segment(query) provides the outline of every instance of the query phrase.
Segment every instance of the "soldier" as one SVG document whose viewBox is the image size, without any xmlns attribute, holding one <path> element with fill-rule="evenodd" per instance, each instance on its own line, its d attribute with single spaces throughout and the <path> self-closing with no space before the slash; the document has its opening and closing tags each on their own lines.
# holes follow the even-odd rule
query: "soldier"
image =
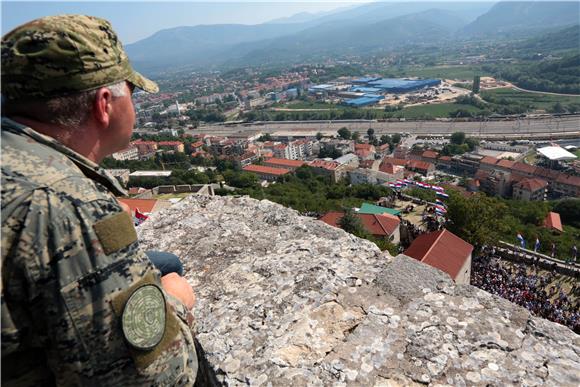
<svg viewBox="0 0 580 387">
<path fill-rule="evenodd" d="M 157 85 L 134 71 L 109 21 L 89 16 L 67 15 L 41 18 L 19 27 L 2 37 L 2 90 L 3 108 L 2 129 L 2 212 L 1 281 L 2 385 L 194 385 L 198 365 L 191 329 L 194 294 L 186 280 L 174 273 L 161 277 L 139 246 L 131 217 L 123 209 L 113 195 L 124 195 L 123 188 L 97 164 L 106 156 L 128 146 L 136 117 L 131 96 L 134 87 L 156 93 Z"/>
</svg>

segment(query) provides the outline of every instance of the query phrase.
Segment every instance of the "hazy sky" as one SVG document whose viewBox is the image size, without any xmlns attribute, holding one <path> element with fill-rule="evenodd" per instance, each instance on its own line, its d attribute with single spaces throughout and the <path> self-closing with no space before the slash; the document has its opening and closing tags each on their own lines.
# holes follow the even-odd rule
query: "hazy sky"
<svg viewBox="0 0 580 387">
<path fill-rule="evenodd" d="M 131 43 L 146 37 L 162 29 L 180 26 L 189 26 L 201 24 L 235 23 L 246 24 L 257 24 L 277 18 L 289 16 L 301 12 L 317 13 L 368 2 L 361 0 L 351 0 L 343 2 L 331 1 L 306 1 L 298 2 L 278 1 L 255 1 L 216 2 L 186 1 L 177 2 L 173 1 L 99 1 L 73 1 L 65 2 L 43 1 L 2 1 L 2 34 L 27 21 L 43 16 L 67 13 L 86 14 L 105 18 L 110 21 L 124 43 Z"/>
</svg>

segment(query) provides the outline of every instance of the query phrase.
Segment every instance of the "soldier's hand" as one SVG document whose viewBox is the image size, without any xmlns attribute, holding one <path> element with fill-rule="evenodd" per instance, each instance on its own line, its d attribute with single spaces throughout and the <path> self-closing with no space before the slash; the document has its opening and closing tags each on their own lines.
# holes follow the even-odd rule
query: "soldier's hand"
<svg viewBox="0 0 580 387">
<path fill-rule="evenodd" d="M 175 297 L 181 301 L 188 309 L 192 309 L 195 303 L 195 295 L 193 289 L 186 279 L 180 276 L 176 273 L 169 273 L 161 278 L 161 282 L 162 286 L 167 293 Z"/>
</svg>

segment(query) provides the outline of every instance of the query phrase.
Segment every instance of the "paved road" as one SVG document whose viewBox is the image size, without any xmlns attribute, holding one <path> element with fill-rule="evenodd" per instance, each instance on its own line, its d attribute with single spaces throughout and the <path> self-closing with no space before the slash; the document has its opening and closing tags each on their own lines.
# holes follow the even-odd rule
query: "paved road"
<svg viewBox="0 0 580 387">
<path fill-rule="evenodd" d="M 392 122 L 358 121 L 338 122 L 334 121 L 300 122 L 266 122 L 262 124 L 238 125 L 233 126 L 213 125 L 203 126 L 192 131 L 194 133 L 201 133 L 219 135 L 230 135 L 243 132 L 260 131 L 264 133 L 285 132 L 334 132 L 342 127 L 346 127 L 350 130 L 365 133 L 370 128 L 375 129 L 375 135 L 379 134 L 408 132 L 415 135 L 447 135 L 459 130 L 472 135 L 486 136 L 509 135 L 515 138 L 525 139 L 534 135 L 547 135 L 556 138 L 565 135 L 569 136 L 580 135 L 580 115 L 557 118 L 532 119 L 528 118 L 509 121 L 465 122 L 422 121 L 412 122 Z"/>
</svg>

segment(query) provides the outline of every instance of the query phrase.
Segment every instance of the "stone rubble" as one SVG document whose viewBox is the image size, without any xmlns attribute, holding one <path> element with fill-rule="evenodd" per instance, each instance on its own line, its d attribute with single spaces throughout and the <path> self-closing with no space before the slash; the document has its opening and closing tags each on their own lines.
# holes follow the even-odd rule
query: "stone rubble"
<svg viewBox="0 0 580 387">
<path fill-rule="evenodd" d="M 378 249 L 374 244 L 274 203 L 243 197 L 216 197 L 192 196 L 154 215 L 137 229 L 144 248 L 171 251 L 183 258 L 187 278 L 196 290 L 196 333 L 219 382 L 232 386 L 421 386 L 504 386 L 517 385 L 580 386 L 580 338 L 566 327 L 532 316 L 523 308 L 471 286 L 455 284 L 446 274 L 403 255 L 394 258 Z"/>
</svg>

